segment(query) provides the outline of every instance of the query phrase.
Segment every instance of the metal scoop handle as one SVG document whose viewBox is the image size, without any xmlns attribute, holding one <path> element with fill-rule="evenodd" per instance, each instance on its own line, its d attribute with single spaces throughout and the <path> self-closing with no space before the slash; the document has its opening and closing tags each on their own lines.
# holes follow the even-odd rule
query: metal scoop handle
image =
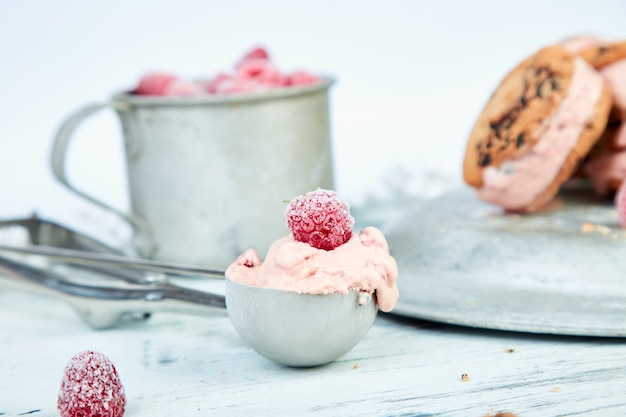
<svg viewBox="0 0 626 417">
<path fill-rule="evenodd" d="M 135 260 L 113 255 L 88 254 L 80 251 L 39 246 L 23 247 L 1 246 L 0 250 L 26 254 L 40 255 L 62 260 L 69 265 L 87 266 L 91 276 L 101 280 L 75 280 L 50 270 L 38 268 L 26 263 L 0 256 L 0 283 L 11 288 L 32 291 L 46 295 L 59 296 L 70 304 L 91 327 L 100 329 L 112 327 L 122 321 L 148 318 L 153 311 L 169 311 L 204 315 L 215 312 L 215 308 L 225 308 L 224 296 L 174 285 L 168 283 L 168 274 L 219 277 L 224 277 L 223 272 L 143 260 Z M 128 274 L 134 270 L 161 273 L 161 278 L 151 279 L 149 274 L 142 282 Z"/>
<path fill-rule="evenodd" d="M 79 250 L 67 249 L 42 245 L 33 245 L 19 246 L 0 245 L 0 251 L 43 256 L 49 258 L 63 261 L 64 263 L 76 265 L 85 265 L 107 267 L 116 266 L 135 270 L 174 275 L 192 276 L 218 278 L 224 278 L 225 271 L 193 267 L 185 265 L 142 259 L 125 257 L 120 255 L 93 253 Z"/>
</svg>

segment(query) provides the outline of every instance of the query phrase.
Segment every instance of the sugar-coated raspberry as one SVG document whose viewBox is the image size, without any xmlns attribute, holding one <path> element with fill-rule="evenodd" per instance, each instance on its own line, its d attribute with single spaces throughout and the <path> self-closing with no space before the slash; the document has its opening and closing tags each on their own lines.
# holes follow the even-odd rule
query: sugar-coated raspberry
<svg viewBox="0 0 626 417">
<path fill-rule="evenodd" d="M 247 93 L 257 92 L 267 88 L 261 83 L 253 79 L 231 77 L 231 78 L 222 79 L 215 83 L 211 83 L 211 92 L 214 94 L 224 94 Z"/>
<path fill-rule="evenodd" d="M 269 60 L 270 58 L 268 51 L 263 47 L 259 46 L 254 48 L 244 55 L 240 61 L 241 62 L 248 60 L 255 59 Z"/>
<path fill-rule="evenodd" d="M 204 94 L 205 91 L 201 84 L 185 80 L 179 79 L 175 79 L 167 85 L 167 86 L 164 90 L 163 95 L 168 96 L 190 96 Z"/>
<path fill-rule="evenodd" d="M 95 351 L 89 350 L 79 353 L 70 359 L 65 369 L 57 401 L 57 408 L 61 417 L 122 417 L 125 411 L 126 401 L 125 393 L 115 366 L 104 354 Z"/>
<path fill-rule="evenodd" d="M 285 77 L 285 86 L 299 86 L 316 84 L 320 82 L 320 77 L 305 71 L 295 71 Z"/>
<path fill-rule="evenodd" d="M 307 243 L 316 248 L 326 250 L 333 250 L 351 239 L 354 220 L 349 211 L 350 205 L 341 199 L 335 191 L 319 189 L 292 199 L 285 210 L 287 225 L 296 241 Z"/>
<path fill-rule="evenodd" d="M 232 78 L 231 76 L 223 72 L 220 72 L 210 79 L 207 85 L 207 89 L 208 93 L 213 94 L 219 93 L 220 87 L 221 84 L 226 82 Z"/>
<path fill-rule="evenodd" d="M 626 228 L 626 180 L 624 180 L 618 190 L 615 196 L 615 203 L 620 223 L 623 228 Z"/>
<path fill-rule="evenodd" d="M 314 84 L 320 82 L 320 77 L 305 71 L 296 71 L 290 74 L 284 73 L 273 63 L 267 50 L 260 46 L 252 49 L 243 56 L 236 64 L 233 71 L 218 74 L 203 84 L 190 82 L 172 74 L 156 72 L 143 75 L 133 93 L 140 95 L 165 96 L 163 97 L 215 94 L 256 93 L 281 88 Z"/>
<path fill-rule="evenodd" d="M 140 80 L 138 85 L 134 91 L 135 94 L 144 95 L 165 95 L 170 84 L 179 78 L 173 74 L 159 73 L 150 73 L 143 76 Z"/>
<path fill-rule="evenodd" d="M 251 59 L 241 62 L 237 67 L 236 77 L 240 79 L 252 79 L 263 85 L 267 85 L 271 87 L 276 87 L 281 86 L 284 82 L 284 77 L 277 67 L 268 60 L 260 59 Z"/>
</svg>

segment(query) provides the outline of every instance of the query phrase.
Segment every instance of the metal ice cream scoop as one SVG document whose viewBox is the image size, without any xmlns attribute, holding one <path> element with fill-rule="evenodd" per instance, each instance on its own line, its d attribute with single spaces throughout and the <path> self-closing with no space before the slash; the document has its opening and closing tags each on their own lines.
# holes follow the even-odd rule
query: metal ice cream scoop
<svg viewBox="0 0 626 417">
<path fill-rule="evenodd" d="M 0 287 L 34 290 L 47 295 L 61 296 L 73 306 L 89 325 L 95 328 L 112 327 L 125 318 L 145 319 L 154 311 L 172 311 L 205 315 L 215 312 L 215 308 L 226 308 L 232 324 L 240 335 L 255 351 L 271 360 L 288 366 L 303 367 L 317 366 L 334 361 L 352 349 L 367 333 L 377 314 L 376 298 L 357 293 L 321 295 L 299 294 L 281 290 L 244 285 L 225 278 L 225 296 L 175 285 L 170 282 L 170 277 L 183 275 L 224 279 L 224 272 L 127 257 L 38 245 L 20 247 L 0 245 L 0 252 L 37 255 L 56 260 L 66 270 L 62 272 L 36 267 L 29 263 L 0 255 Z"/>
<path fill-rule="evenodd" d="M 249 286 L 226 278 L 226 301 L 228 314 L 234 327 L 240 335 L 256 351 L 274 362 L 297 367 L 317 366 L 334 361 L 345 354 L 358 344 L 371 327 L 378 310 L 375 297 L 353 291 L 346 295 L 336 293 L 325 295 L 302 294 L 276 289 Z"/>
</svg>

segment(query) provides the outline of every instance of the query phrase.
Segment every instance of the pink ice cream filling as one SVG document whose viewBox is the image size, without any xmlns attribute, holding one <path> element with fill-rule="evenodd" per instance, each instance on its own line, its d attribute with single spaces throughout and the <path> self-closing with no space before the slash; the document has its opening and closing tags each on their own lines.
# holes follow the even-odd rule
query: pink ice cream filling
<svg viewBox="0 0 626 417">
<path fill-rule="evenodd" d="M 578 53 L 588 48 L 607 45 L 608 41 L 592 36 L 581 36 L 577 37 L 574 37 L 566 40 L 561 43 L 561 46 L 566 50 L 573 53 Z"/>
<path fill-rule="evenodd" d="M 607 195 L 610 191 L 609 186 L 611 181 L 626 178 L 626 136 L 626 123 L 622 121 L 611 140 L 611 145 L 620 149 L 616 150 L 607 150 L 600 155 L 590 159 L 583 168 L 583 172 L 591 178 L 593 182 L 595 191 L 600 195 Z M 607 83 L 613 95 L 613 107 L 618 110 L 622 118 L 626 118 L 626 59 L 622 59 L 604 67 L 600 71 L 600 73 Z"/>
<path fill-rule="evenodd" d="M 623 120 L 619 125 L 612 138 L 611 143 L 616 148 L 621 150 L 626 148 L 626 124 Z"/>
<path fill-rule="evenodd" d="M 611 191 L 609 187 L 611 181 L 626 178 L 626 150 L 618 150 L 607 152 L 590 160 L 584 167 L 583 172 L 591 178 L 593 183 L 594 189 L 597 194 L 602 196 L 606 195 Z"/>
<path fill-rule="evenodd" d="M 576 58 L 574 62 L 574 70 L 568 94 L 562 99 L 553 116 L 543 121 L 537 133 L 540 138 L 534 147 L 527 153 L 504 162 L 498 167 L 492 166 L 483 170 L 483 185 L 478 191 L 478 196 L 487 201 L 498 205 L 508 210 L 515 210 L 523 208 L 535 200 L 557 176 L 567 157 L 575 146 L 587 123 L 593 115 L 595 105 L 600 97 L 603 89 L 603 78 L 581 58 Z"/>
<path fill-rule="evenodd" d="M 330 251 L 315 248 L 306 243 L 295 241 L 291 235 L 279 239 L 270 246 L 265 261 L 261 261 L 256 251 L 252 249 L 245 252 L 232 264 L 226 269 L 226 276 L 233 281 L 247 285 L 277 289 L 304 294 L 313 294 L 317 295 L 339 293 L 346 295 L 352 290 L 376 295 L 377 303 L 381 311 L 388 312 L 394 308 L 399 297 L 397 285 L 398 268 L 395 260 L 389 253 L 388 245 L 381 231 L 373 227 L 367 227 L 340 246 Z"/>
<path fill-rule="evenodd" d="M 613 95 L 613 106 L 619 110 L 622 118 L 626 118 L 626 59 L 622 59 L 600 69 L 600 72 L 606 81 Z"/>
</svg>

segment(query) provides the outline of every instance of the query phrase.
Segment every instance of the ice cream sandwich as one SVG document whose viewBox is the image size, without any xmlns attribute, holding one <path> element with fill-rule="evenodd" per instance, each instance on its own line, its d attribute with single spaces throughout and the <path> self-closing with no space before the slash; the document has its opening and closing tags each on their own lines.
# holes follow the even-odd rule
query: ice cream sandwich
<svg viewBox="0 0 626 417">
<path fill-rule="evenodd" d="M 488 101 L 470 133 L 464 157 L 463 172 L 465 182 L 476 188 L 479 197 L 512 212 L 533 212 L 541 209 L 554 198 L 562 184 L 568 180 L 600 137 L 606 127 L 611 106 L 611 92 L 601 75 L 584 59 L 560 46 L 551 46 L 540 50 L 517 65 L 501 82 Z"/>
</svg>

